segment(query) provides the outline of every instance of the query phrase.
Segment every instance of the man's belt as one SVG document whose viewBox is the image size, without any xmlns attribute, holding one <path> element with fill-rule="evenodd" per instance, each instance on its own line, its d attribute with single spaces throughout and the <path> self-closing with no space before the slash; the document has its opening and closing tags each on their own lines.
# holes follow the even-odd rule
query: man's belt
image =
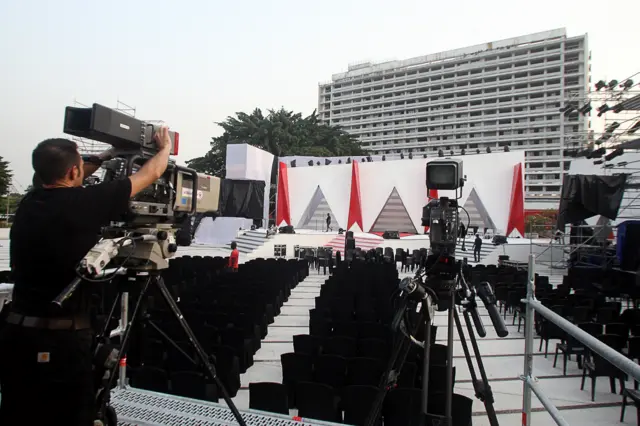
<svg viewBox="0 0 640 426">
<path fill-rule="evenodd" d="M 31 316 L 27 316 L 15 313 L 9 313 L 5 320 L 8 323 L 25 327 L 34 328 L 54 330 L 78 330 L 91 328 L 91 324 L 88 318 L 79 317 L 77 318 L 44 318 Z"/>
</svg>

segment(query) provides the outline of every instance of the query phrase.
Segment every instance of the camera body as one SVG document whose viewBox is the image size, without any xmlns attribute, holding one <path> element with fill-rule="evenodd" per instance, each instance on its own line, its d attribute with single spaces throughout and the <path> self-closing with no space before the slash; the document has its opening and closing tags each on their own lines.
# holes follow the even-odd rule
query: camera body
<svg viewBox="0 0 640 426">
<path fill-rule="evenodd" d="M 169 266 L 167 260 L 176 252 L 175 233 L 196 213 L 218 213 L 219 205 L 221 178 L 198 173 L 192 169 L 178 165 L 171 159 L 165 173 L 155 182 L 130 200 L 128 211 L 116 222 L 103 230 L 103 239 L 135 238 L 135 243 L 123 248 L 113 261 L 120 266 L 146 270 L 164 269 Z M 66 107 L 63 131 L 68 134 L 109 144 L 115 148 L 116 154 L 112 159 L 103 163 L 104 173 L 102 182 L 124 179 L 136 173 L 158 150 L 153 136 L 159 130 L 161 123 L 144 121 L 98 104 L 94 104 L 91 108 Z M 171 155 L 177 155 L 179 148 L 179 133 L 170 131 L 171 145 Z"/>
</svg>

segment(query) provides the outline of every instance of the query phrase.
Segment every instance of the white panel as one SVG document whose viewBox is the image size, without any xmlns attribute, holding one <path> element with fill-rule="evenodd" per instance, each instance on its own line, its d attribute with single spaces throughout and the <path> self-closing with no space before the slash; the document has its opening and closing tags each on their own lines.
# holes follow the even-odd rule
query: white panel
<svg viewBox="0 0 640 426">
<path fill-rule="evenodd" d="M 339 227 L 346 228 L 347 223 L 351 183 L 351 164 L 333 165 L 326 166 L 302 167 L 288 168 L 288 179 L 291 220 L 293 224 L 299 223 L 318 186 L 320 187 Z"/>
<path fill-rule="evenodd" d="M 206 217 L 201 222 L 196 231 L 194 238 L 196 244 L 206 244 L 221 245 L 228 244 L 236 238 L 237 234 L 240 229 L 250 229 L 253 220 L 243 218 L 229 217 L 219 217 L 214 220 L 210 217 Z"/>
<path fill-rule="evenodd" d="M 273 154 L 247 144 L 231 144 L 227 146 L 226 165 L 226 179 L 265 181 L 263 225 L 268 224 L 269 203 L 271 174 L 273 165 Z"/>
<path fill-rule="evenodd" d="M 427 203 L 426 174 L 426 163 L 438 158 L 420 159 L 411 159 L 366 162 L 359 164 L 360 176 L 359 175 L 364 230 L 369 231 L 395 186 L 416 229 L 421 230 L 422 207 Z M 463 171 L 467 178 L 460 202 L 463 205 L 474 187 L 492 219 L 499 230 L 505 230 L 508 222 L 514 165 L 524 162 L 524 151 L 513 152 L 459 156 L 455 157 L 463 160 Z M 347 222 L 350 191 L 351 165 L 333 165 L 289 168 L 289 182 L 292 223 L 298 223 L 310 201 L 319 184 L 327 200 L 341 227 L 345 228 Z M 453 197 L 454 191 L 440 191 L 439 195 Z"/>
<path fill-rule="evenodd" d="M 230 179 L 246 179 L 247 144 L 229 144 L 227 147 L 225 168 L 226 166 L 226 174 L 225 178 Z"/>
</svg>

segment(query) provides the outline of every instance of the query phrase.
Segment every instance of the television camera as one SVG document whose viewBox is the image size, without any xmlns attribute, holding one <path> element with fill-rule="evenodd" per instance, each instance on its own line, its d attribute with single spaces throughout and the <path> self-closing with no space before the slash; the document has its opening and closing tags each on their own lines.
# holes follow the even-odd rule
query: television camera
<svg viewBox="0 0 640 426">
<path fill-rule="evenodd" d="M 102 229 L 101 239 L 79 263 L 76 277 L 53 301 L 54 309 L 66 302 L 83 283 L 116 281 L 118 291 L 103 328 L 96 337 L 94 352 L 95 379 L 98 386 L 96 397 L 96 424 L 116 426 L 118 417 L 110 403 L 110 391 L 115 384 L 115 378 L 119 376 L 121 388 L 125 386 L 126 355 L 134 323 L 143 316 L 152 327 L 158 328 L 144 312 L 146 291 L 155 284 L 198 354 L 196 362 L 185 354 L 187 358 L 201 367 L 216 384 L 240 426 L 246 424 L 223 386 L 209 357 L 198 341 L 164 282 L 160 271 L 169 267 L 169 260 L 177 252 L 176 233 L 195 213 L 216 213 L 218 209 L 221 182 L 220 178 L 198 173 L 192 169 L 178 165 L 170 159 L 165 173 L 155 182 L 132 198 L 127 212 L 116 222 Z M 114 148 L 115 156 L 102 164 L 104 171 L 103 182 L 127 178 L 135 173 L 158 152 L 154 138 L 162 123 L 144 121 L 94 103 L 91 108 L 66 107 L 64 121 L 64 133 L 109 144 Z M 139 291 L 130 321 L 128 321 L 128 292 Z M 179 133 L 171 131 L 170 135 L 171 143 L 170 155 L 177 155 L 179 148 Z M 115 334 L 113 318 L 118 305 L 123 306 L 119 329 Z M 111 344 L 113 335 L 120 335 L 119 345 Z M 108 267 L 115 267 L 116 271 L 104 277 Z M 126 276 L 119 279 L 118 272 L 126 270 Z M 168 341 L 177 347 L 176 342 Z"/>
<path fill-rule="evenodd" d="M 471 376 L 477 398 L 484 402 L 490 426 L 498 426 L 498 421 L 493 404 L 494 400 L 475 337 L 474 327 L 480 337 L 486 337 L 486 331 L 477 310 L 476 295 L 483 302 L 499 337 L 506 337 L 508 332 L 496 306 L 496 299 L 490 284 L 486 282 L 472 284 L 471 271 L 466 259 L 456 260 L 455 254 L 460 222 L 459 210 L 465 210 L 458 205 L 465 179 L 462 160 L 454 159 L 428 161 L 426 168 L 426 188 L 444 191 L 454 191 L 454 197 L 443 196 L 436 200 L 432 200 L 423 208 L 422 226 L 429 226 L 430 250 L 420 261 L 420 265 L 414 277 L 401 279 L 399 286 L 401 303 L 392 322 L 392 329 L 400 332 L 408 338 L 396 342 L 386 371 L 380 383 L 379 393 L 365 425 L 372 426 L 377 424 L 387 391 L 395 386 L 397 379 L 412 344 L 423 347 L 423 380 L 421 414 L 423 418 L 420 424 L 452 425 L 453 363 L 453 327 L 455 323 Z M 436 311 L 448 311 L 447 339 L 448 343 L 445 405 L 438 416 L 428 412 L 428 408 L 430 348 L 432 342 L 431 327 Z M 481 377 L 477 376 L 456 306 L 462 306 L 462 313 Z"/>
</svg>

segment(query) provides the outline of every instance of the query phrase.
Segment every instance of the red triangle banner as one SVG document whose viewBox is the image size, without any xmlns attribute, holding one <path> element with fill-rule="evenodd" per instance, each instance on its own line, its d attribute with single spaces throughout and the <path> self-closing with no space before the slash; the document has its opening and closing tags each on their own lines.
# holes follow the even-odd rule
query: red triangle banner
<svg viewBox="0 0 640 426">
<path fill-rule="evenodd" d="M 513 181 L 510 205 L 510 209 L 508 223 L 505 235 L 508 237 L 513 230 L 517 230 L 523 238 L 524 237 L 525 223 L 524 200 L 523 175 L 522 170 L 522 163 L 518 163 L 514 167 Z"/>
<path fill-rule="evenodd" d="M 288 225 L 291 225 L 290 208 L 289 198 L 287 164 L 283 162 L 279 162 L 279 167 L 277 191 L 276 218 L 276 226 L 280 227 L 283 221 Z"/>
<path fill-rule="evenodd" d="M 348 219 L 347 230 L 350 230 L 353 225 L 357 224 L 362 232 L 364 231 L 363 227 L 362 214 L 359 179 L 359 167 L 357 161 L 352 161 L 352 171 L 351 188 Z"/>
</svg>

